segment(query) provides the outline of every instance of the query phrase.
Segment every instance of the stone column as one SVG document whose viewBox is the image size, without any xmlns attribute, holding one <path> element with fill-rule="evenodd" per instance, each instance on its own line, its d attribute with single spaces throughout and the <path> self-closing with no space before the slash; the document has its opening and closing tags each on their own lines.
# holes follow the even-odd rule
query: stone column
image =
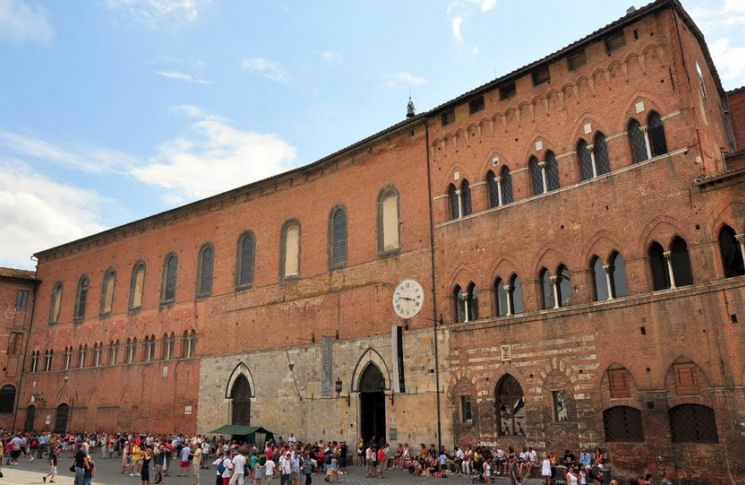
<svg viewBox="0 0 745 485">
<path fill-rule="evenodd" d="M 651 146 L 649 137 L 648 128 L 645 126 L 640 128 L 644 136 L 645 142 L 645 146 L 648 158 L 649 159 L 653 158 L 652 157 Z"/>
<path fill-rule="evenodd" d="M 666 250 L 663 254 L 666 264 L 670 281 L 670 288 L 675 289 L 676 287 L 673 269 L 671 261 L 671 252 Z"/>
<path fill-rule="evenodd" d="M 608 294 L 608 300 L 612 300 L 614 299 L 613 290 L 610 272 L 610 265 L 603 265 L 603 269 L 605 274 L 606 281 Z"/>
<path fill-rule="evenodd" d="M 501 176 L 496 176 L 495 179 L 497 185 L 498 199 L 498 206 L 502 207 L 503 203 L 502 184 L 502 180 L 503 180 Z"/>
<path fill-rule="evenodd" d="M 460 294 L 463 302 L 464 314 L 464 322 L 469 322 L 470 320 L 469 310 L 468 299 L 468 292 L 464 292 Z"/>
<path fill-rule="evenodd" d="M 506 294 L 507 307 L 506 316 L 510 316 L 513 314 L 512 303 L 510 296 L 510 292 L 512 288 L 513 287 L 509 284 L 504 284 L 503 288 Z"/>
<path fill-rule="evenodd" d="M 593 178 L 597 177 L 597 169 L 595 155 L 593 148 L 594 150 L 594 145 L 588 145 L 587 148 L 590 154 Z"/>
<path fill-rule="evenodd" d="M 457 204 L 458 210 L 457 218 L 458 218 L 462 217 L 463 211 L 461 193 L 460 189 L 457 189 L 455 192 L 457 200 Z"/>
<path fill-rule="evenodd" d="M 738 241 L 741 254 L 743 260 L 745 263 L 745 234 L 739 234 L 735 235 L 736 240 Z"/>
<path fill-rule="evenodd" d="M 545 193 L 549 191 L 547 176 L 546 162 L 541 160 L 538 164 L 541 170 L 542 179 L 543 185 L 543 193 Z"/>
<path fill-rule="evenodd" d="M 559 304 L 558 284 L 558 280 L 557 276 L 556 276 L 551 275 L 550 278 L 552 288 L 553 292 L 554 302 L 554 309 L 558 309 L 560 307 Z"/>
</svg>

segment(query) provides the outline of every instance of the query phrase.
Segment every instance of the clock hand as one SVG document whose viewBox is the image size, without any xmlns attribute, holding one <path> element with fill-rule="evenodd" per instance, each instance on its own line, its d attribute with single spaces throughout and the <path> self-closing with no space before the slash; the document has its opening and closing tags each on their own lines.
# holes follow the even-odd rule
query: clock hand
<svg viewBox="0 0 745 485">
<path fill-rule="evenodd" d="M 414 298 L 404 297 L 399 297 L 400 299 L 410 301 L 415 301 L 415 299 Z"/>
</svg>

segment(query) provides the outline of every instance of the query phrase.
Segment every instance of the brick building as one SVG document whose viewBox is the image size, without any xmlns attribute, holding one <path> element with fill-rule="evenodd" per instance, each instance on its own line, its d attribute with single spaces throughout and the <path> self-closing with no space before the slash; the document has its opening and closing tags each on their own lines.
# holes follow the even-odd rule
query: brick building
<svg viewBox="0 0 745 485">
<path fill-rule="evenodd" d="M 15 419 L 16 403 L 26 350 L 27 338 L 30 327 L 34 306 L 37 282 L 34 272 L 8 268 L 0 268 L 0 347 L 3 351 L 0 361 L 2 368 L 2 380 L 0 384 L 0 428 L 11 429 L 16 425 Z"/>
<path fill-rule="evenodd" d="M 302 168 L 39 253 L 39 291 L 17 418 L 35 427 L 207 432 L 227 423 L 257 425 L 309 439 L 383 436 L 392 441 L 526 445 L 554 450 L 605 447 L 619 475 L 637 473 L 645 469 L 669 469 L 694 482 L 719 483 L 744 472 L 745 364 L 742 324 L 745 295 L 745 167 L 742 154 L 745 113 L 741 91 L 724 93 L 702 35 L 677 1 L 659 0 L 544 58 Z M 423 287 L 412 316 L 401 319 L 393 309 L 399 282 L 414 279 Z M 25 416 L 34 406 L 35 422 Z"/>
</svg>

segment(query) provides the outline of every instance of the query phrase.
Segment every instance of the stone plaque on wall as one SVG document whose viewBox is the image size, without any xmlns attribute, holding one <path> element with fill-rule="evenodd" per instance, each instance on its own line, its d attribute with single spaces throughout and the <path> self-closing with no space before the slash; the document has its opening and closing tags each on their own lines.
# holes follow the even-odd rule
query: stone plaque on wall
<svg viewBox="0 0 745 485">
<path fill-rule="evenodd" d="M 333 387 L 332 356 L 332 347 L 333 339 L 329 336 L 321 336 L 321 343 L 322 374 L 321 391 L 321 396 L 331 396 Z"/>
</svg>

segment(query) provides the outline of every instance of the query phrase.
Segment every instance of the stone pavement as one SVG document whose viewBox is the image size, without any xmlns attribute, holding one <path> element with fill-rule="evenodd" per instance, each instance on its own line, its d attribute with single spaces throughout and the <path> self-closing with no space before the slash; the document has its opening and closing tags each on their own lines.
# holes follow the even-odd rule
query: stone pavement
<svg viewBox="0 0 745 485">
<path fill-rule="evenodd" d="M 390 470 L 386 472 L 383 479 L 372 479 L 364 476 L 364 471 L 358 467 L 350 467 L 345 474 L 340 477 L 340 483 L 359 485 L 385 484 L 404 485 L 444 484 L 459 485 L 470 485 L 471 481 L 463 477 L 451 476 L 446 480 L 439 480 L 429 477 L 413 477 L 404 471 L 396 470 Z M 3 466 L 4 478 L 0 479 L 0 485 L 43 485 L 42 477 L 49 471 L 47 461 L 37 459 L 30 463 L 22 459 L 19 466 Z M 94 458 L 96 462 L 96 475 L 92 484 L 121 485 L 141 485 L 140 477 L 131 477 L 120 474 L 121 464 L 119 459 L 104 460 L 94 453 Z M 61 475 L 57 477 L 54 485 L 73 485 L 73 475 L 68 469 L 73 460 L 67 454 L 60 459 L 58 470 Z M 162 485 L 194 485 L 194 478 L 168 476 Z M 200 477 L 202 485 L 215 485 L 215 468 L 208 470 L 202 470 Z M 313 476 L 313 485 L 324 484 L 323 475 L 317 474 Z M 525 480 L 524 485 L 541 485 L 542 481 L 535 479 Z M 498 478 L 492 483 L 502 485 L 510 484 L 509 480 L 502 478 Z M 272 485 L 279 485 L 279 478 L 275 477 L 272 481 Z M 247 480 L 244 485 L 251 485 Z M 155 474 L 151 471 L 151 477 Z"/>
</svg>

